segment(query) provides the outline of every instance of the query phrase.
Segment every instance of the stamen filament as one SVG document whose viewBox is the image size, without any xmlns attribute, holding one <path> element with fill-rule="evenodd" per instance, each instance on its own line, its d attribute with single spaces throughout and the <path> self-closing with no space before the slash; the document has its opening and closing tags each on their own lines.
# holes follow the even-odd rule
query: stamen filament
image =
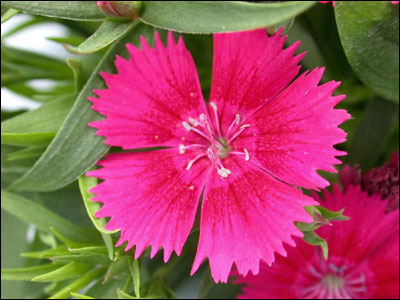
<svg viewBox="0 0 400 300">
<path fill-rule="evenodd" d="M 220 124 L 217 110 L 217 106 L 216 103 L 212 102 L 210 102 L 210 104 L 214 112 L 215 124 L 215 126 L 217 130 L 218 137 L 221 137 Z"/>
<path fill-rule="evenodd" d="M 227 143 L 229 144 L 239 136 L 243 130 L 247 128 L 248 127 L 250 127 L 250 124 L 245 124 L 241 126 L 240 127 L 239 131 L 236 132 L 233 136 L 229 138 Z"/>
<path fill-rule="evenodd" d="M 213 143 L 213 140 L 205 134 L 196 128 L 190 125 L 186 122 L 184 122 L 186 121 L 182 122 L 184 128 L 188 131 L 192 131 L 198 134 L 207 140 L 211 143 Z"/>
<path fill-rule="evenodd" d="M 232 122 L 227 131 L 226 136 L 229 137 L 231 131 L 234 126 L 236 125 L 236 126 L 240 124 L 240 119 L 241 119 L 239 114 L 236 114 L 235 117 L 234 121 Z"/>
<path fill-rule="evenodd" d="M 187 164 L 186 170 L 190 170 L 190 169 L 195 162 L 200 159 L 206 156 L 206 155 L 207 154 L 204 153 L 200 154 L 193 159 L 189 161 L 188 166 Z"/>
</svg>

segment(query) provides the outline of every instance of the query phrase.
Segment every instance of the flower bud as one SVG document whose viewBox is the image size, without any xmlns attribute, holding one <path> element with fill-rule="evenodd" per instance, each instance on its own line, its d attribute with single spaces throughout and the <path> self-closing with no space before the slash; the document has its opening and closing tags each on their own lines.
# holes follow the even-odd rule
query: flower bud
<svg viewBox="0 0 400 300">
<path fill-rule="evenodd" d="M 143 6 L 142 1 L 96 1 L 97 5 L 102 12 L 108 16 L 113 17 L 130 18 L 135 19 L 139 17 L 141 12 L 142 6 Z"/>
</svg>

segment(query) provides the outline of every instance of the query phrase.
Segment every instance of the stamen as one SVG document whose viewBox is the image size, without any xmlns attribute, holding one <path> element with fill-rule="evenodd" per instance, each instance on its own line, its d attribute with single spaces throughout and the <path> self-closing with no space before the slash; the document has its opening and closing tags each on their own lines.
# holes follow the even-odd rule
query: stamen
<svg viewBox="0 0 400 300">
<path fill-rule="evenodd" d="M 180 144 L 179 147 L 179 152 L 180 154 L 184 154 L 185 152 L 185 146 L 182 144 Z"/>
<path fill-rule="evenodd" d="M 239 136 L 244 129 L 247 129 L 245 128 L 252 126 L 249 124 L 245 124 L 241 126 L 240 125 L 240 130 L 230 138 L 229 138 L 227 143 L 229 144 Z"/>
<path fill-rule="evenodd" d="M 189 118 L 189 122 L 195 127 L 196 127 L 200 124 L 199 123 L 197 120 L 190 117 Z"/>
<path fill-rule="evenodd" d="M 191 126 L 187 122 L 183 121 L 182 123 L 184 128 L 188 131 L 192 131 L 198 134 L 203 137 L 211 143 L 213 143 L 213 139 L 212 136 L 208 136 L 206 135 L 202 132 L 196 128 Z"/>
<path fill-rule="evenodd" d="M 215 121 L 215 126 L 217 130 L 218 137 L 221 137 L 220 124 L 218 115 L 217 110 L 217 106 L 215 102 L 210 102 L 211 107 L 213 108 Z"/>
<path fill-rule="evenodd" d="M 226 178 L 227 177 L 231 174 L 231 171 L 223 166 L 220 159 L 219 158 L 214 151 L 212 146 L 207 149 L 207 156 L 208 156 L 210 160 L 217 169 L 217 173 L 222 177 Z"/>
<path fill-rule="evenodd" d="M 241 156 L 245 155 L 244 156 L 245 161 L 247 161 L 251 158 L 250 157 L 249 153 L 247 149 L 243 149 L 243 152 L 237 151 L 231 151 L 230 154 L 237 155 L 243 155 Z"/>
<path fill-rule="evenodd" d="M 186 146 L 182 144 L 180 144 L 179 147 L 179 152 L 180 154 L 184 154 L 186 149 L 195 148 L 206 148 L 207 146 L 203 144 L 194 144 L 186 145 Z"/>
<path fill-rule="evenodd" d="M 231 171 L 230 170 L 225 168 L 222 165 L 221 168 L 217 171 L 219 175 L 225 178 L 228 177 L 231 173 Z"/>
<path fill-rule="evenodd" d="M 250 159 L 249 152 L 248 153 L 247 149 L 243 149 L 243 150 L 245 154 L 245 161 L 248 161 Z"/>
<path fill-rule="evenodd" d="M 207 154 L 204 153 L 200 154 L 193 159 L 189 161 L 188 166 L 187 164 L 186 170 L 190 170 L 190 169 L 195 162 L 203 157 L 207 156 L 205 155 Z"/>
<path fill-rule="evenodd" d="M 190 126 L 187 122 L 183 121 L 182 123 L 184 128 L 189 132 L 192 128 L 192 126 Z"/>
<path fill-rule="evenodd" d="M 239 114 L 236 114 L 234 121 L 232 122 L 227 131 L 226 136 L 229 137 L 230 133 L 230 132 L 235 125 L 239 125 L 241 118 Z"/>
</svg>

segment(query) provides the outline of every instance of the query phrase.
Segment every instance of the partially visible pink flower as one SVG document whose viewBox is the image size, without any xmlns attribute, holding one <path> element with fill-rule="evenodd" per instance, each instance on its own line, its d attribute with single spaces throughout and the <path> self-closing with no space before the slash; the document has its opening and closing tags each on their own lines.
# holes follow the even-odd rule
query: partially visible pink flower
<svg viewBox="0 0 400 300">
<path fill-rule="evenodd" d="M 384 199 L 389 199 L 388 204 L 387 211 L 391 211 L 399 208 L 399 171 L 398 150 L 392 154 L 391 161 L 380 167 L 374 168 L 362 174 L 357 164 L 353 167 L 345 165 L 340 173 L 340 179 L 344 189 L 347 189 L 349 185 L 361 185 L 362 189 L 370 194 L 378 194 Z"/>
<path fill-rule="evenodd" d="M 399 4 L 399 1 L 391 1 L 392 4 Z"/>
<path fill-rule="evenodd" d="M 340 83 L 332 81 L 318 86 L 323 73 L 322 68 L 297 76 L 300 69 L 299 62 L 304 54 L 293 56 L 299 43 L 282 50 L 286 38 L 281 36 L 282 29 L 269 38 L 264 29 L 252 31 L 214 35 L 214 56 L 211 95 L 207 106 L 203 98 L 195 65 L 181 38 L 175 42 L 171 32 L 168 37 L 168 47 L 164 46 L 157 33 L 153 50 L 142 37 L 142 50 L 127 44 L 131 57 L 127 60 L 117 56 L 116 63 L 118 74 L 101 74 L 109 88 L 94 91 L 100 98 L 90 98 L 93 104 L 92 108 L 108 118 L 89 124 L 98 129 L 97 134 L 105 137 L 108 145 L 131 149 L 161 146 L 165 149 L 150 152 L 111 154 L 97 164 L 104 167 L 87 174 L 105 180 L 90 191 L 98 195 L 92 199 L 104 204 L 95 217 L 112 217 L 105 229 L 122 229 L 117 246 L 127 242 L 126 250 L 135 246 L 135 258 L 139 257 L 146 247 L 152 245 L 151 258 L 163 247 L 164 261 L 168 261 L 173 251 L 180 254 L 194 222 L 202 193 L 199 245 L 191 273 L 196 271 L 204 259 L 208 258 L 213 278 L 226 283 L 233 263 L 241 274 L 258 273 L 260 259 L 271 265 L 274 260 L 274 253 L 286 254 L 282 242 L 295 246 L 292 236 L 302 236 L 293 221 L 311 222 L 312 218 L 302 209 L 306 205 L 314 205 L 316 201 L 302 194 L 298 187 L 316 189 L 328 186 L 329 182 L 317 174 L 317 169 L 335 172 L 334 164 L 341 162 L 334 157 L 346 154 L 332 146 L 345 140 L 346 133 L 337 126 L 350 117 L 346 111 L 332 108 L 345 96 L 331 96 Z"/>
<path fill-rule="evenodd" d="M 368 196 L 366 192 L 361 191 L 360 186 L 349 186 L 344 195 L 336 184 L 331 194 L 324 190 L 325 201 L 318 199 L 324 206 L 332 210 L 338 210 L 345 207 L 345 215 L 349 216 L 351 220 L 340 222 L 335 222 L 333 226 L 323 226 L 317 230 L 318 234 L 327 240 L 329 251 L 328 261 L 324 261 L 319 247 L 314 247 L 296 237 L 296 248 L 287 247 L 287 257 L 277 256 L 276 260 L 272 267 L 262 264 L 259 276 L 249 275 L 244 278 L 239 276 L 234 282 L 238 284 L 245 284 L 238 298 L 247 299 L 399 299 L 399 210 L 385 214 L 386 200 L 382 201 L 378 195 Z"/>
<path fill-rule="evenodd" d="M 332 3 L 332 7 L 335 7 L 335 1 L 317 1 L 322 4 L 330 3 L 331 2 Z"/>
<path fill-rule="evenodd" d="M 346 165 L 344 165 L 340 173 L 339 174 L 340 182 L 341 182 L 344 189 L 346 190 L 349 185 L 360 185 L 361 183 L 361 169 L 360 169 L 358 164 L 354 166 Z"/>
</svg>

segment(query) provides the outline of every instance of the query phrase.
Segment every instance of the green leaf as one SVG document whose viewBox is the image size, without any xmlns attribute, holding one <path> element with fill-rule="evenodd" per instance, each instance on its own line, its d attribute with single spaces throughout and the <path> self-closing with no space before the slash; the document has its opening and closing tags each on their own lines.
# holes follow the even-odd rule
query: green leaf
<svg viewBox="0 0 400 300">
<path fill-rule="evenodd" d="M 106 234 L 110 234 L 118 232 L 120 230 L 108 231 L 104 229 L 106 222 L 104 218 L 95 218 L 94 215 L 100 208 L 100 203 L 89 200 L 96 195 L 90 193 L 89 190 L 94 187 L 98 184 L 97 179 L 98 178 L 90 177 L 83 175 L 79 177 L 79 186 L 86 209 L 89 216 L 93 224 L 99 232 Z"/>
<path fill-rule="evenodd" d="M 72 292 L 71 291 L 71 296 L 72 296 L 77 299 L 96 299 L 89 296 L 85 295 Z"/>
<path fill-rule="evenodd" d="M 207 296 L 212 287 L 215 285 L 215 282 L 210 273 L 210 271 L 208 267 L 207 268 L 204 273 L 201 282 L 198 294 L 198 299 L 206 299 Z"/>
<path fill-rule="evenodd" d="M 38 146 L 46 146 L 56 134 L 72 107 L 74 102 L 73 95 L 65 95 L 56 100 L 44 104 L 39 108 L 19 115 L 15 117 L 2 122 L 1 123 L 1 143 L 5 144 L 21 146 L 29 146 L 33 145 Z"/>
<path fill-rule="evenodd" d="M 313 231 L 305 231 L 303 240 L 312 245 L 319 246 L 321 247 L 323 254 L 324 259 L 327 260 L 328 258 L 328 246 L 326 240 L 320 237 Z"/>
<path fill-rule="evenodd" d="M 78 93 L 82 88 L 84 84 L 82 70 L 82 66 L 80 62 L 74 59 L 68 58 L 66 60 L 67 65 L 70 67 L 74 74 L 74 91 Z"/>
<path fill-rule="evenodd" d="M 91 282 L 99 277 L 104 274 L 105 268 L 95 268 L 78 279 L 77 279 L 56 293 L 52 295 L 49 299 L 64 299 L 69 298 L 72 292 L 76 292 L 80 290 L 86 286 Z"/>
<path fill-rule="evenodd" d="M 139 264 L 138 260 L 131 257 L 131 260 L 129 264 L 129 268 L 134 284 L 134 288 L 135 296 L 138 298 L 140 298 L 140 273 Z"/>
<path fill-rule="evenodd" d="M 107 256 L 108 253 L 106 247 L 102 246 L 91 246 L 91 247 L 73 248 L 69 249 L 70 252 L 78 254 L 91 254 L 102 255 Z"/>
<path fill-rule="evenodd" d="M 329 221 L 344 221 L 349 219 L 348 217 L 343 215 L 344 208 L 338 211 L 332 211 L 328 209 L 321 206 L 305 206 L 305 210 L 313 217 L 314 221 L 311 223 L 295 222 L 296 227 L 303 232 L 310 231 L 314 231 L 320 227 L 324 225 L 332 225 Z"/>
<path fill-rule="evenodd" d="M 21 81 L 33 79 L 42 79 L 65 80 L 71 79 L 71 72 L 66 64 L 61 60 L 34 52 L 20 49 L 8 46 L 2 45 L 1 58 L 1 73 L 2 71 L 1 81 L 2 85 L 7 85 L 16 83 Z"/>
<path fill-rule="evenodd" d="M 116 275 L 120 274 L 122 272 L 127 270 L 127 266 L 129 265 L 130 257 L 131 256 L 122 256 L 117 260 L 110 263 L 104 278 L 103 283 L 103 284 L 110 280 L 110 279 Z"/>
<path fill-rule="evenodd" d="M 55 270 L 32 278 L 32 281 L 42 282 L 61 281 L 73 278 L 83 274 L 93 267 L 88 265 L 72 262 L 65 265 L 63 266 L 58 269 Z"/>
<path fill-rule="evenodd" d="M 363 2 L 351 1 L 338 1 L 335 7 L 335 13 L 337 26 L 343 47 L 349 62 L 361 80 L 368 86 L 380 95 L 391 100 L 399 102 L 399 11 L 397 6 L 391 4 L 390 1 L 367 1 Z"/>
<path fill-rule="evenodd" d="M 20 160 L 22 159 L 35 158 L 40 156 L 46 148 L 46 146 L 32 146 L 10 153 L 8 156 L 8 160 L 11 161 Z"/>
<path fill-rule="evenodd" d="M 50 230 L 51 226 L 61 233 L 72 240 L 83 243 L 96 242 L 96 236 L 92 230 L 86 230 L 71 223 L 44 207 L 30 200 L 15 194 L 1 190 L 1 207 L 24 222 L 32 224 L 43 230 Z"/>
<path fill-rule="evenodd" d="M 11 18 L 15 15 L 19 13 L 19 11 L 14 9 L 8 9 L 1 17 L 1 23 L 3 23 L 10 19 Z"/>
<path fill-rule="evenodd" d="M 81 254 L 79 255 L 71 255 L 57 256 L 52 258 L 52 261 L 57 262 L 75 262 L 93 265 L 106 264 L 110 262 L 108 257 L 104 255 L 90 254 Z"/>
<path fill-rule="evenodd" d="M 108 18 L 102 24 L 94 34 L 77 47 L 74 47 L 66 45 L 66 49 L 71 52 L 77 54 L 86 54 L 95 52 L 107 46 L 126 33 L 135 23 L 133 22 L 123 22 L 119 20 Z"/>
<path fill-rule="evenodd" d="M 69 255 L 70 253 L 70 251 L 68 251 L 67 247 L 63 246 L 62 247 L 58 247 L 53 249 L 49 249 L 38 251 L 33 252 L 29 252 L 21 253 L 20 255 L 24 257 L 36 258 L 41 259 L 46 259 L 58 256 Z"/>
<path fill-rule="evenodd" d="M 31 14 L 57 18 L 68 19 L 82 21 L 98 21 L 104 19 L 105 17 L 97 7 L 95 1 L 2 1 L 2 6 L 19 10 L 23 12 Z"/>
<path fill-rule="evenodd" d="M 94 217 L 95 212 L 99 210 L 100 206 L 101 205 L 97 202 L 92 201 L 89 199 L 95 195 L 89 193 L 89 190 L 93 187 L 97 185 L 97 178 L 92 177 L 88 177 L 85 175 L 79 176 L 79 186 L 83 200 L 84 204 L 85 204 L 86 210 L 93 224 L 96 228 L 102 235 L 103 239 L 108 250 L 110 260 L 114 260 L 114 248 L 112 238 L 110 234 L 118 232 L 119 230 L 112 231 L 108 231 L 104 229 L 106 222 L 104 218 L 99 219 Z"/>
<path fill-rule="evenodd" d="M 33 278 L 38 276 L 55 270 L 62 266 L 61 264 L 56 264 L 50 263 L 52 264 L 48 264 L 31 267 L 15 269 L 2 269 L 1 272 L 1 280 L 30 280 Z"/>
<path fill-rule="evenodd" d="M 235 1 L 145 1 L 142 15 L 140 16 L 140 20 L 147 24 L 157 27 L 181 32 L 196 33 L 230 32 L 234 31 L 247 30 L 270 26 L 284 21 L 294 17 L 303 12 L 315 4 L 315 1 L 295 1 L 276 3 L 251 3 Z"/>
<path fill-rule="evenodd" d="M 374 98 L 368 105 L 354 134 L 354 136 L 348 152 L 348 161 L 351 165 L 358 164 L 364 170 L 374 167 L 385 150 L 392 134 L 398 121 L 399 111 L 399 106 L 391 101 L 379 98 Z"/>
<path fill-rule="evenodd" d="M 44 153 L 34 166 L 24 176 L 13 183 L 12 187 L 18 190 L 45 191 L 50 191 L 58 189 L 74 181 L 83 173 L 89 169 L 108 151 L 109 147 L 104 144 L 104 138 L 95 135 L 95 129 L 88 126 L 87 123 L 93 121 L 105 118 L 91 109 L 91 102 L 86 99 L 92 95 L 93 89 L 101 89 L 105 87 L 103 80 L 99 75 L 99 71 L 110 72 L 114 72 L 114 60 L 115 54 L 128 53 L 125 49 L 125 43 L 128 42 L 138 43 L 140 34 L 146 36 L 151 40 L 153 37 L 153 29 L 139 23 L 122 39 L 114 43 L 101 60 L 77 98 L 73 107 L 66 119 L 62 127 Z"/>
<path fill-rule="evenodd" d="M 119 299 L 144 299 L 142 298 L 132 296 L 125 292 L 120 289 L 117 289 L 117 293 L 119 297 Z"/>
</svg>

